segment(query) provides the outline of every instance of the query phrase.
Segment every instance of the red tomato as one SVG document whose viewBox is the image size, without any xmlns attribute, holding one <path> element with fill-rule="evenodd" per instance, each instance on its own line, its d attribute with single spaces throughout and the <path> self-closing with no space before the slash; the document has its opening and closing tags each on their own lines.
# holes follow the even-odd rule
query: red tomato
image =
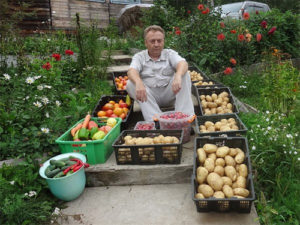
<svg viewBox="0 0 300 225">
<path fill-rule="evenodd" d="M 106 111 L 106 116 L 109 117 L 113 114 L 113 110 L 110 109 Z"/>
<path fill-rule="evenodd" d="M 108 109 L 112 110 L 114 107 L 114 105 L 110 103 L 106 103 L 103 107 L 102 109 L 105 111 L 110 110 Z"/>
</svg>

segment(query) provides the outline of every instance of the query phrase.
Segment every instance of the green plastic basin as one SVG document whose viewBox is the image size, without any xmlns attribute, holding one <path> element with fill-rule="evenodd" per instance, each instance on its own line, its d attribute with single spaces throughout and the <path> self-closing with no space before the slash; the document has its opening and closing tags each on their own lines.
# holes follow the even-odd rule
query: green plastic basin
<svg viewBox="0 0 300 225">
<path fill-rule="evenodd" d="M 80 196 L 83 191 L 85 187 L 86 182 L 86 178 L 85 174 L 84 167 L 81 168 L 73 174 L 70 175 L 65 177 L 57 178 L 49 178 L 45 175 L 45 171 L 46 169 L 50 164 L 50 160 L 54 159 L 55 160 L 63 159 L 64 158 L 68 158 L 70 155 L 79 159 L 84 163 L 86 162 L 86 158 L 83 154 L 77 153 L 64 153 L 66 154 L 61 154 L 54 157 L 45 162 L 39 171 L 40 176 L 46 179 L 49 188 L 52 194 L 56 197 L 62 200 L 66 201 L 70 201 L 75 199 Z"/>
</svg>

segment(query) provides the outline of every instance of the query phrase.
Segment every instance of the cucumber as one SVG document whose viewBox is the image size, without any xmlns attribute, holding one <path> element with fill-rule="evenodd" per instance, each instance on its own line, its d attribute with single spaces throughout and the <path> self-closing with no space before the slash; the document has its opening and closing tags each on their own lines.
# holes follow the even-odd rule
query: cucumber
<svg viewBox="0 0 300 225">
<path fill-rule="evenodd" d="M 70 175 L 73 174 L 73 171 L 71 170 L 65 175 L 68 176 Z"/>
<path fill-rule="evenodd" d="M 64 175 L 63 171 L 62 171 L 58 173 L 52 178 L 59 178 L 64 176 L 65 174 Z"/>
<path fill-rule="evenodd" d="M 76 164 L 78 162 L 68 160 L 67 162 L 66 160 L 66 165 L 70 166 Z"/>
<path fill-rule="evenodd" d="M 63 167 L 67 164 L 66 163 L 60 160 L 55 160 L 57 161 L 53 162 L 53 166 L 54 165 L 58 167 Z"/>
<path fill-rule="evenodd" d="M 52 178 L 62 170 L 59 168 L 57 168 L 53 170 L 46 173 L 46 172 L 45 170 L 45 175 L 50 178 Z"/>
<path fill-rule="evenodd" d="M 47 169 L 49 168 L 50 170 L 51 171 L 55 169 L 57 167 L 54 165 L 49 165 Z"/>
</svg>

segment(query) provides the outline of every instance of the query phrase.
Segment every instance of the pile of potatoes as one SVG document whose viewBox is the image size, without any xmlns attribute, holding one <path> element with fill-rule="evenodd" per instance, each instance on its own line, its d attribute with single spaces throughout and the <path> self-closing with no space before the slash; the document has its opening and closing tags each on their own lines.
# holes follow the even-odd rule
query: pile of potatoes
<svg viewBox="0 0 300 225">
<path fill-rule="evenodd" d="M 199 73 L 195 71 L 188 71 L 190 75 L 191 79 L 191 81 L 202 81 L 204 79 L 203 76 Z"/>
<path fill-rule="evenodd" d="M 233 106 L 230 102 L 229 96 L 228 92 L 224 91 L 218 95 L 214 93 L 211 95 L 201 95 L 200 98 L 202 108 L 205 115 L 218 114 L 234 113 L 233 112 Z"/>
<path fill-rule="evenodd" d="M 197 159 L 200 165 L 196 171 L 196 179 L 199 184 L 197 190 L 198 192 L 195 196 L 196 199 L 202 199 L 211 197 L 220 198 L 229 198 L 233 197 L 240 198 L 245 198 L 249 196 L 250 192 L 246 188 L 247 183 L 248 169 L 246 164 L 244 164 L 245 158 L 245 153 L 239 148 L 232 148 L 225 146 L 219 147 L 214 144 L 206 144 L 201 148 L 197 148 Z"/>
<path fill-rule="evenodd" d="M 199 126 L 200 132 L 200 133 L 204 133 L 222 131 L 228 131 L 239 130 L 239 128 L 235 119 L 234 118 L 231 118 L 227 119 L 222 119 L 219 121 L 215 123 L 214 123 L 210 121 L 206 121 L 204 124 Z"/>
<path fill-rule="evenodd" d="M 133 137 L 129 135 L 128 135 L 124 137 L 124 142 L 122 145 L 144 145 L 167 144 L 177 144 L 180 142 L 178 138 L 174 136 L 166 136 L 160 135 L 156 137 L 153 138 L 149 137 Z M 143 147 L 139 148 L 138 149 L 140 162 L 149 162 L 154 163 L 155 161 L 155 148 L 153 147 Z M 163 147 L 162 148 L 163 158 L 169 162 L 172 162 L 178 158 L 178 146 L 165 146 Z M 132 162 L 131 152 L 130 148 L 119 148 L 118 151 L 118 161 L 121 163 L 128 163 Z"/>
<path fill-rule="evenodd" d="M 196 86 L 201 86 L 208 85 L 212 85 L 215 84 L 211 81 L 206 82 L 208 81 L 199 81 L 193 84 Z"/>
</svg>

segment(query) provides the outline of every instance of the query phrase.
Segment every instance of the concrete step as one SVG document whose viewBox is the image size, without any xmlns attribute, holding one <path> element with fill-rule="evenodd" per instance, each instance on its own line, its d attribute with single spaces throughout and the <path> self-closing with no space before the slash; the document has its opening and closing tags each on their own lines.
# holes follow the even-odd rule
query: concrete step
<svg viewBox="0 0 300 225">
<path fill-rule="evenodd" d="M 253 205 L 250 214 L 242 214 L 234 212 L 222 213 L 213 212 L 205 213 L 198 213 L 195 205 L 192 199 L 191 183 L 185 183 L 183 184 L 144 185 L 122 186 L 114 186 L 90 188 L 85 188 L 84 192 L 78 199 L 66 203 L 67 208 L 61 210 L 62 215 L 57 222 L 62 225 L 139 225 L 143 224 L 148 225 L 240 225 L 259 225 L 257 213 Z"/>
<path fill-rule="evenodd" d="M 118 66 L 113 65 L 107 68 L 107 73 L 118 72 L 127 72 L 129 68 L 129 65 L 116 65 Z"/>
<path fill-rule="evenodd" d="M 131 62 L 132 58 L 132 56 L 128 55 L 115 55 L 111 56 L 111 57 L 115 64 L 119 65 L 120 64 L 128 64 L 128 66 Z"/>
</svg>

